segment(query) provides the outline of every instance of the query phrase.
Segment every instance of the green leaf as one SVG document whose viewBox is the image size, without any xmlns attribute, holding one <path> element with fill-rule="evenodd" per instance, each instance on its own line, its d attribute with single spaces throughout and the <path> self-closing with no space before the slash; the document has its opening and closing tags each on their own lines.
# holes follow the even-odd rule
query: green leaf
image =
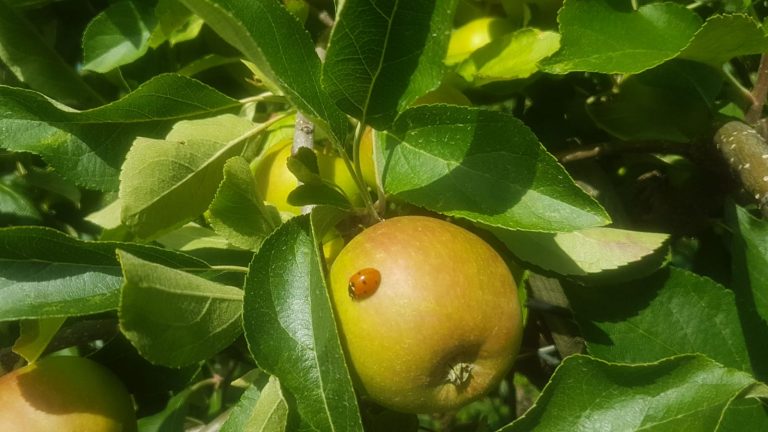
<svg viewBox="0 0 768 432">
<path fill-rule="evenodd" d="M 291 205 L 297 206 L 314 205 L 327 205 L 344 209 L 350 209 L 350 203 L 348 199 L 341 191 L 329 184 L 323 183 L 318 184 L 302 184 L 298 186 L 290 192 L 287 198 L 287 202 Z"/>
<path fill-rule="evenodd" d="M 547 72 L 561 74 L 574 71 L 587 71 L 609 73 L 636 73 L 649 69 L 675 57 L 686 47 L 701 25 L 701 20 L 695 13 L 681 4 L 667 2 L 646 4 L 633 11 L 631 2 L 622 0 L 573 0 L 565 2 L 558 15 L 561 37 L 561 50 L 541 63 L 541 68 Z"/>
<path fill-rule="evenodd" d="M 256 190 L 254 178 L 247 161 L 242 158 L 238 157 L 228 160 L 224 167 L 224 178 L 207 213 L 209 222 L 216 232 L 224 237 L 231 243 L 239 247 L 256 251 L 263 241 L 281 222 L 279 213 L 272 206 L 266 206 Z"/>
<path fill-rule="evenodd" d="M 362 431 L 362 424 L 349 372 L 346 366 L 318 253 L 318 240 L 314 236 L 307 216 L 298 216 L 289 220 L 267 239 L 252 261 L 245 287 L 244 328 L 250 351 L 260 368 L 279 378 L 284 389 L 295 401 L 297 413 L 311 430 L 327 430 Z"/>
<path fill-rule="evenodd" d="M 667 234 L 639 232 L 612 228 L 598 227 L 563 233 L 543 233 L 502 230 L 493 230 L 494 234 L 519 258 L 544 269 L 565 275 L 583 276 L 624 267 L 650 257 L 662 249 L 669 237 Z"/>
<path fill-rule="evenodd" d="M 737 285 L 740 289 L 739 293 L 747 297 L 748 307 L 755 308 L 764 321 L 768 321 L 768 222 L 754 217 L 746 210 L 735 205 L 735 210 L 729 211 L 729 224 L 732 228 L 734 233 L 732 244 L 733 256 L 733 272 Z"/>
<path fill-rule="evenodd" d="M 299 182 L 317 184 L 322 183 L 318 161 L 316 153 L 312 150 L 306 147 L 300 147 L 296 153 L 288 157 L 287 162 L 287 168 L 296 178 Z"/>
<path fill-rule="evenodd" d="M 138 419 L 138 429 L 142 432 L 170 432 L 183 431 L 185 426 L 187 414 L 189 411 L 189 400 L 193 393 L 193 388 L 189 387 L 171 397 L 163 410 L 152 415 Z"/>
<path fill-rule="evenodd" d="M 4 0 L 0 0 L 0 58 L 18 79 L 33 89 L 41 92 L 63 103 L 73 106 L 94 106 L 102 103 L 101 97 L 86 84 L 75 71 L 73 67 L 65 63 L 58 53 L 48 46 L 36 30 L 24 17 L 19 14 Z M 5 112 L 0 93 L 0 110 L 6 118 Z"/>
<path fill-rule="evenodd" d="M 384 190 L 412 203 L 448 215 L 461 217 L 495 227 L 536 231 L 567 231 L 606 224 L 610 219 L 603 209 L 574 183 L 567 173 L 543 147 L 530 130 L 517 119 L 504 113 L 456 106 L 420 106 L 408 110 L 400 116 L 389 133 L 377 133 L 382 145 L 377 147 L 377 167 L 381 167 Z"/>
<path fill-rule="evenodd" d="M 0 215 L 7 215 L 26 220 L 37 221 L 41 221 L 42 217 L 32 201 L 31 201 L 24 195 L 12 187 L 4 184 L 0 182 Z"/>
<path fill-rule="evenodd" d="M 314 45 L 309 35 L 295 17 L 277 2 L 273 0 L 182 0 L 183 3 L 199 16 L 226 41 L 243 53 L 246 59 L 256 64 L 260 71 L 284 92 L 290 101 L 301 111 L 330 133 L 337 142 L 344 143 L 348 132 L 348 119 L 336 106 L 320 85 L 320 75 L 321 63 L 314 50 Z"/>
<path fill-rule="evenodd" d="M 151 11 L 145 9 L 141 4 L 130 1 L 121 1 L 111 5 L 99 14 L 90 22 L 83 35 L 83 50 L 84 62 L 83 69 L 101 73 L 105 73 L 109 71 L 132 62 L 143 56 L 149 48 L 150 33 L 155 23 Z"/>
<path fill-rule="evenodd" d="M 65 180 L 57 173 L 49 167 L 43 168 L 39 168 L 35 166 L 25 167 L 23 178 L 26 183 L 34 187 L 39 188 L 58 195 L 66 199 L 79 208 L 82 195 L 80 189 L 73 183 Z"/>
<path fill-rule="evenodd" d="M 221 432 L 259 431 L 268 432 L 286 431 L 288 419 L 288 406 L 283 396 L 278 379 L 272 376 L 264 388 L 260 391 L 253 385 L 247 389 L 234 409 L 230 417 L 222 427 Z"/>
<path fill-rule="evenodd" d="M 228 241 L 210 229 L 198 225 L 193 223 L 189 223 L 173 231 L 158 238 L 156 242 L 166 248 L 181 251 L 192 251 L 196 249 L 200 249 L 207 248 L 223 250 L 231 247 Z"/>
<path fill-rule="evenodd" d="M 202 214 L 209 206 L 223 177 L 223 167 L 227 160 L 240 154 L 250 138 L 270 125 L 264 124 L 256 127 L 248 121 L 232 116 L 222 116 L 214 118 L 186 122 L 173 128 L 166 140 L 138 138 L 128 153 L 120 177 L 121 220 L 138 238 L 151 239 L 180 226 Z M 211 126 L 219 127 L 218 131 L 209 133 Z"/>
<path fill-rule="evenodd" d="M 420 96 L 439 86 L 443 75 L 443 59 L 445 55 L 457 0 L 418 1 L 374 0 L 347 0 L 341 8 L 332 32 L 322 74 L 322 81 L 330 96 L 343 111 L 378 129 L 388 129 L 398 112 L 402 111 Z"/>
<path fill-rule="evenodd" d="M 153 30 L 149 42 L 151 47 L 156 48 L 167 40 L 172 47 L 178 43 L 193 39 L 198 35 L 203 25 L 203 20 L 196 16 L 178 0 L 159 0 L 154 10 L 154 14 L 157 19 L 157 24 Z"/>
<path fill-rule="evenodd" d="M 0 112 L 4 113 L 0 121 L 0 147 L 17 152 L 28 152 L 40 155 L 64 178 L 84 187 L 101 190 L 117 190 L 119 169 L 130 146 L 136 136 L 158 137 L 163 135 L 172 124 L 183 119 L 204 116 L 210 116 L 239 110 L 240 106 L 238 102 L 195 80 L 177 75 L 165 74 L 154 77 L 121 99 L 98 108 L 84 111 L 76 111 L 55 102 L 38 93 L 22 89 L 0 86 Z"/>
<path fill-rule="evenodd" d="M 142 355 L 153 363 L 174 367 L 184 366 L 207 359 L 231 344 L 241 332 L 241 317 L 243 294 L 240 289 L 215 283 L 194 275 L 139 259 L 124 251 L 118 251 L 124 275 L 119 311 L 121 330 Z"/>
<path fill-rule="evenodd" d="M 741 432 L 751 430 L 768 430 L 768 412 L 764 401 L 754 398 L 747 399 L 738 399 L 733 401 L 728 407 L 723 416 L 722 420 L 718 426 L 717 432 Z"/>
<path fill-rule="evenodd" d="M 31 320 L 23 320 L 20 324 L 20 335 L 13 346 L 13 351 L 23 357 L 27 362 L 32 363 L 36 361 L 44 351 L 50 342 L 59 330 L 67 317 L 54 317 Z"/>
<path fill-rule="evenodd" d="M 671 268 L 660 271 L 648 278 L 616 286 L 598 287 L 586 287 L 570 286 L 566 291 L 577 322 L 581 328 L 590 353 L 607 361 L 631 363 L 645 363 L 684 353 L 701 353 L 725 366 L 747 372 L 752 372 L 747 338 L 742 328 L 733 293 L 711 280 L 683 270 Z"/>
<path fill-rule="evenodd" d="M 586 110 L 600 127 L 623 140 L 664 140 L 678 142 L 689 142 L 708 132 L 713 117 L 716 112 L 715 101 L 721 89 L 723 80 L 721 72 L 709 66 L 694 62 L 682 61 L 672 61 L 648 71 L 628 77 L 612 92 L 602 97 L 590 99 Z"/>
<path fill-rule="evenodd" d="M 621 365 L 607 363 L 587 356 L 575 355 L 565 359 L 556 371 L 533 407 L 520 418 L 499 432 L 530 431 L 545 431 L 592 432 L 597 430 L 692 431 L 715 431 L 722 414 L 732 400 L 753 386 L 765 387 L 745 373 L 724 367 L 701 355 L 687 355 L 666 359 L 656 363 L 637 365 Z"/>
<path fill-rule="evenodd" d="M 768 36 L 758 22 L 746 15 L 738 14 L 731 15 L 714 15 L 708 18 L 704 24 L 695 35 L 693 39 L 680 55 L 681 58 L 702 62 L 718 67 L 732 58 L 745 55 L 762 53 L 768 51 Z"/>
<path fill-rule="evenodd" d="M 32 227 L 13 227 L 0 229 L 0 321 L 54 317 L 86 315 L 116 309 L 118 304 L 120 286 L 122 282 L 120 267 L 115 254 L 117 248 L 123 249 L 143 258 L 170 267 L 196 269 L 204 269 L 208 267 L 204 262 L 182 254 L 154 247 L 116 242 L 88 242 L 75 239 L 52 229 Z"/>
<path fill-rule="evenodd" d="M 537 63 L 556 52 L 559 48 L 560 34 L 550 31 L 544 31 L 534 28 L 524 28 L 493 41 L 472 53 L 469 58 L 462 62 L 456 70 L 464 79 L 477 85 L 482 85 L 498 81 L 527 78 L 539 70 Z"/>
</svg>

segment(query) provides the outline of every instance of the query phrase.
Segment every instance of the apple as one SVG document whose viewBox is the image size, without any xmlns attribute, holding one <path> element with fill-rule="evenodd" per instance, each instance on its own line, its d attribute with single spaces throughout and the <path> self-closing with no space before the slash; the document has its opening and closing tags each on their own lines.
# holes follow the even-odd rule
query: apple
<svg viewBox="0 0 768 432">
<path fill-rule="evenodd" d="M 373 141 L 373 129 L 367 126 L 361 138 L 359 150 L 360 164 L 361 174 L 365 183 L 370 187 L 375 190 L 377 186 L 377 177 L 374 164 Z"/>
<path fill-rule="evenodd" d="M 356 385 L 366 397 L 381 405 L 397 411 L 413 413 L 430 413 L 454 410 L 484 395 L 507 373 L 520 347 L 523 326 L 515 282 L 509 268 L 493 248 L 475 234 L 443 220 L 420 216 L 403 216 L 386 220 L 367 229 L 351 240 L 337 256 L 330 270 L 331 297 L 347 357 Z"/>
<path fill-rule="evenodd" d="M 255 167 L 254 174 L 257 189 L 263 199 L 276 207 L 279 211 L 296 215 L 301 213 L 300 207 L 290 205 L 287 201 L 289 193 L 298 186 L 298 181 L 287 167 L 287 161 L 291 154 L 291 140 L 286 140 L 275 145 L 276 147 L 262 157 Z M 363 206 L 363 200 L 354 180 L 341 157 L 320 152 L 317 156 L 318 169 L 321 177 L 336 184 L 345 194 L 354 206 Z"/>
<path fill-rule="evenodd" d="M 457 88 L 449 84 L 443 83 L 438 88 L 427 93 L 417 99 L 413 104 L 413 106 L 431 104 L 444 104 L 464 106 L 471 106 L 472 104 L 470 100 Z"/>
<path fill-rule="evenodd" d="M 483 17 L 471 21 L 456 29 L 452 32 L 449 42 L 445 63 L 451 65 L 459 63 L 468 57 L 474 51 L 501 36 L 514 30 L 515 26 L 508 20 L 498 17 Z"/>
<path fill-rule="evenodd" d="M 46 358 L 0 377 L 0 431 L 41 432 L 129 432 L 138 430 L 131 397 L 121 382 L 107 369 L 95 362 L 81 357 L 57 356 Z"/>
</svg>

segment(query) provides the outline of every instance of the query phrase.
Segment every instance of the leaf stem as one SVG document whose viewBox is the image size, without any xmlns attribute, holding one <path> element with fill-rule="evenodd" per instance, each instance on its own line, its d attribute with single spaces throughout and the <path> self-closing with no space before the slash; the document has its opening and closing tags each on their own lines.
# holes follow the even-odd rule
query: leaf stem
<svg viewBox="0 0 768 432">
<path fill-rule="evenodd" d="M 267 101 L 280 102 L 284 102 L 285 100 L 284 96 L 276 95 L 271 92 L 266 92 L 253 96 L 241 99 L 238 102 L 244 105 L 245 104 L 259 102 Z"/>
<path fill-rule="evenodd" d="M 365 124 L 359 121 L 355 129 L 353 144 L 353 163 L 350 162 L 346 152 L 341 151 L 342 157 L 356 184 L 363 198 L 367 210 L 372 217 L 377 221 L 381 221 L 383 220 L 377 211 L 374 205 L 364 181 L 362 178 L 362 171 L 360 157 L 360 146 L 365 129 Z"/>
<path fill-rule="evenodd" d="M 738 79 L 733 73 L 733 65 L 726 63 L 722 69 L 723 74 L 727 82 L 731 84 L 736 91 L 736 95 L 741 99 L 742 103 L 740 104 L 742 107 L 751 105 L 753 102 L 753 97 L 751 93 Z"/>
<path fill-rule="evenodd" d="M 296 113 L 294 129 L 293 141 L 290 154 L 295 155 L 301 147 L 305 147 L 313 151 L 315 147 L 314 137 L 315 124 L 300 111 Z M 315 206 L 313 205 L 305 205 L 301 207 L 301 214 L 309 214 Z M 300 180 L 298 183 L 301 184 Z"/>
<path fill-rule="evenodd" d="M 762 116 L 763 108 L 768 97 L 768 56 L 764 53 L 761 57 L 760 64 L 758 69 L 757 76 L 753 89 L 751 93 L 752 99 L 752 103 L 748 111 L 745 116 L 745 121 L 749 124 L 755 124 Z"/>
<path fill-rule="evenodd" d="M 244 273 L 248 273 L 249 269 L 246 267 L 231 265 L 215 265 L 210 267 L 211 269 L 218 270 L 235 272 Z"/>
<path fill-rule="evenodd" d="M 265 122 L 260 124 L 252 129 L 248 131 L 236 138 L 228 142 L 225 149 L 230 147 L 250 138 L 263 132 L 269 128 L 274 124 L 285 118 L 291 114 L 291 112 L 287 112 L 275 116 Z"/>
</svg>

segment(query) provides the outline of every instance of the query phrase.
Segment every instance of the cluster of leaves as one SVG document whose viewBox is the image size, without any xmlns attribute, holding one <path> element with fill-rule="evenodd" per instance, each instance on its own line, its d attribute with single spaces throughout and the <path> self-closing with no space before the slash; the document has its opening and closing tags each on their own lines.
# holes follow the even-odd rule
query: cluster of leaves
<svg viewBox="0 0 768 432">
<path fill-rule="evenodd" d="M 757 55 L 768 50 L 760 8 L 734 1 L 631 4 L 624 0 L 510 1 L 336 1 L 217 0 L 95 1 L 0 0 L 0 225 L 0 306 L 0 361 L 8 369 L 19 354 L 29 360 L 56 349 L 76 349 L 111 367 L 129 386 L 137 402 L 141 431 L 178 430 L 193 423 L 223 424 L 222 430 L 412 430 L 418 427 L 520 430 L 758 430 L 768 428 L 764 406 L 768 331 L 768 224 L 731 200 L 741 198 L 712 148 L 711 137 L 723 118 L 742 118 L 752 101 L 748 91 L 757 69 Z M 312 120 L 318 140 L 328 142 L 343 158 L 356 162 L 363 126 L 373 126 L 379 197 L 387 197 L 391 214 L 420 212 L 447 216 L 482 233 L 522 269 L 529 306 L 524 347 L 514 371 L 495 394 L 449 418 L 404 416 L 357 400 L 328 299 L 321 240 L 331 228 L 373 209 L 329 199 L 322 187 L 294 204 L 314 204 L 311 214 L 283 219 L 258 194 L 252 167 L 271 145 L 292 135 L 295 112 Z M 444 61 L 452 29 L 482 16 L 506 18 L 510 31 L 448 67 Z M 476 106 L 413 105 L 421 96 L 446 85 L 460 89 Z M 510 411 L 522 376 L 544 390 L 527 413 Z M 291 170 L 305 180 L 316 178 L 312 161 L 296 157 Z M 556 293 L 569 309 L 554 307 Z"/>
</svg>

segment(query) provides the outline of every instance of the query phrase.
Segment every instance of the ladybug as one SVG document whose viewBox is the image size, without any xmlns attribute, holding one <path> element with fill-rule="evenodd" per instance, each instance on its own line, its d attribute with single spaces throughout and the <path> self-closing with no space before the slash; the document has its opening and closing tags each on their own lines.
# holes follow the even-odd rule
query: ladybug
<svg viewBox="0 0 768 432">
<path fill-rule="evenodd" d="M 373 268 L 364 268 L 351 276 L 349 280 L 348 289 L 349 296 L 354 300 L 358 300 L 369 297 L 371 295 L 377 290 L 381 282 L 381 275 L 379 271 Z"/>
</svg>

